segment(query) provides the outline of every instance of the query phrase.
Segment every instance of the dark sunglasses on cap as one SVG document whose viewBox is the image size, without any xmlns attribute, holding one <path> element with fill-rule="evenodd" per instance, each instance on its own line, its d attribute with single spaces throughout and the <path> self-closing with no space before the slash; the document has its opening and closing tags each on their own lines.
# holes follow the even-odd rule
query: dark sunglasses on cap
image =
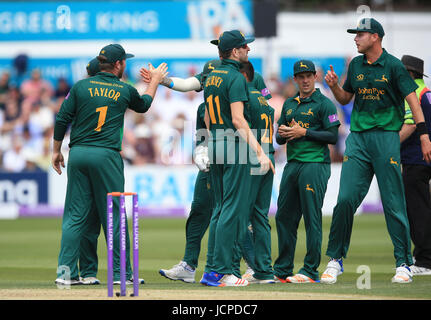
<svg viewBox="0 0 431 320">
<path fill-rule="evenodd" d="M 241 49 L 239 48 L 245 49 L 249 46 L 246 44 L 243 45 L 239 47 L 236 47 L 236 49 Z"/>
</svg>

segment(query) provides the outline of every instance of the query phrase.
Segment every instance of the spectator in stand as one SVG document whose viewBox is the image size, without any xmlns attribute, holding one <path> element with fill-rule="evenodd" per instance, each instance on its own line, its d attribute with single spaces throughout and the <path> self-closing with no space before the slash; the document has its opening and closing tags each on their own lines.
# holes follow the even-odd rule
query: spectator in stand
<svg viewBox="0 0 431 320">
<path fill-rule="evenodd" d="M 150 128 L 147 123 L 143 121 L 136 126 L 134 132 L 136 138 L 134 148 L 135 146 L 136 153 L 132 163 L 135 165 L 141 165 L 149 163 L 154 163 L 155 159 L 154 139 Z"/>
<path fill-rule="evenodd" d="M 12 147 L 4 152 L 3 157 L 3 169 L 9 172 L 21 172 L 26 167 L 26 162 L 23 151 L 23 142 L 22 138 L 18 135 L 14 135 L 12 138 Z"/>
<path fill-rule="evenodd" d="M 268 100 L 268 104 L 272 107 L 274 108 L 274 123 L 277 123 L 278 119 L 279 119 L 283 104 L 285 100 L 281 93 L 282 89 L 282 85 L 279 79 L 276 75 L 272 75 L 265 83 L 266 83 L 267 87 L 271 94 L 272 98 Z"/>
<path fill-rule="evenodd" d="M 151 123 L 151 129 L 153 134 L 154 140 L 154 145 L 156 158 L 155 159 L 155 163 L 160 164 L 170 164 L 165 161 L 164 156 L 165 150 L 168 150 L 170 141 L 171 141 L 170 137 L 172 137 L 173 133 L 173 129 L 171 125 L 167 122 L 162 119 L 158 113 L 154 113 Z"/>
<path fill-rule="evenodd" d="M 23 82 L 20 88 L 23 98 L 22 108 L 24 121 L 28 121 L 27 120 L 32 110 L 33 104 L 41 99 L 42 95 L 45 91 L 48 96 L 52 98 L 54 91 L 51 84 L 42 78 L 40 69 L 34 69 L 31 74 L 31 78 Z"/>
<path fill-rule="evenodd" d="M 43 170 L 37 165 L 38 154 L 34 150 L 23 148 L 23 156 L 25 160 L 25 166 L 23 169 L 23 171 L 28 172 L 39 172 Z"/>
<path fill-rule="evenodd" d="M 19 54 L 13 59 L 11 76 L 11 80 L 14 85 L 15 86 L 19 88 L 25 79 L 26 79 L 30 76 L 28 73 L 28 56 L 25 54 Z"/>
<path fill-rule="evenodd" d="M 55 98 L 63 98 L 68 94 L 70 90 L 70 86 L 65 78 L 61 77 L 59 78 L 58 79 L 57 86 L 55 90 L 55 95 L 54 93 Z"/>
<path fill-rule="evenodd" d="M 4 110 L 5 106 L 5 103 L 7 99 L 9 88 L 10 90 L 10 74 L 7 72 L 3 72 L 0 77 L 0 110 Z"/>
<path fill-rule="evenodd" d="M 285 83 L 282 89 L 282 96 L 283 96 L 285 100 L 291 97 L 295 96 L 298 91 L 296 84 L 294 82 L 293 78 L 288 78 Z"/>
<path fill-rule="evenodd" d="M 4 134 L 13 130 L 18 123 L 21 123 L 21 98 L 19 90 L 16 88 L 12 88 L 7 92 L 7 97 L 5 103 L 5 108 L 3 116 L 3 124 L 1 128 L 1 133 Z"/>
</svg>

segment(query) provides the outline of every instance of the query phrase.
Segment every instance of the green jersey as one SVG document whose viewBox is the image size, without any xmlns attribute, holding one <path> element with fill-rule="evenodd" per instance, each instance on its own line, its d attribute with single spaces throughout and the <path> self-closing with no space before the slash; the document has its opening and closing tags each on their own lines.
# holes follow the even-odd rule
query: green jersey
<svg viewBox="0 0 431 320">
<path fill-rule="evenodd" d="M 151 96 L 147 95 L 140 96 L 136 89 L 130 85 L 121 81 L 113 73 L 99 72 L 95 76 L 78 81 L 72 88 L 62 104 L 56 119 L 54 131 L 54 139 L 58 141 L 62 141 L 69 124 L 71 123 L 71 134 L 69 147 L 76 145 L 103 147 L 109 148 L 121 151 L 125 111 L 129 108 L 139 113 L 144 113 L 150 108 L 152 101 Z"/>
<path fill-rule="evenodd" d="M 285 125 L 290 126 L 293 119 L 302 127 L 308 129 L 317 131 L 321 130 L 325 130 L 332 127 L 340 125 L 337 114 L 337 110 L 332 101 L 322 94 L 318 88 L 310 97 L 300 99 L 299 95 L 288 99 L 284 102 L 279 120 L 278 121 L 278 126 Z M 330 163 L 328 144 L 310 140 L 306 137 L 293 140 L 286 144 L 287 161 L 312 162 L 319 162 Z"/>
<path fill-rule="evenodd" d="M 206 126 L 204 118 L 205 118 L 205 103 L 201 103 L 198 108 L 197 112 L 196 123 L 196 132 L 200 134 L 196 136 L 196 146 L 197 146 L 204 142 L 206 135 Z"/>
<path fill-rule="evenodd" d="M 260 91 L 253 86 L 253 82 L 247 83 L 249 92 L 249 100 L 247 104 L 248 112 L 250 116 L 251 128 L 255 134 L 257 141 L 261 144 L 264 151 L 270 153 L 274 153 L 273 140 L 273 130 L 274 114 L 274 110 L 268 103 Z"/>
<path fill-rule="evenodd" d="M 259 90 L 264 97 L 268 100 L 272 98 L 271 94 L 268 88 L 267 88 L 263 78 L 258 72 L 254 72 L 254 77 L 252 83 L 255 88 Z M 197 91 L 201 91 L 203 88 L 204 73 L 202 72 L 196 75 L 193 77 L 197 78 L 202 85 L 202 88 Z M 217 68 L 210 65 L 208 68 L 213 70 Z"/>
<path fill-rule="evenodd" d="M 254 75 L 253 81 L 251 81 L 252 85 L 261 92 L 262 96 L 263 96 L 268 100 L 272 98 L 272 96 L 268 88 L 267 88 L 263 78 L 258 72 L 255 72 Z"/>
<path fill-rule="evenodd" d="M 233 130 L 232 136 L 236 130 L 232 122 L 231 108 L 230 105 L 235 102 L 247 102 L 249 98 L 246 80 L 243 75 L 239 72 L 240 67 L 240 63 L 236 61 L 223 58 L 221 66 L 209 73 L 204 85 L 204 96 L 206 108 L 209 116 L 210 130 L 212 134 L 212 139 L 216 140 L 225 139 L 224 137 L 231 135 L 225 130 L 229 129 Z M 244 108 L 244 117 L 249 122 L 249 116 L 247 115 L 246 108 Z M 217 137 L 217 130 L 223 129 L 223 133 L 219 132 Z"/>
<path fill-rule="evenodd" d="M 347 77 L 342 89 L 346 91 L 355 94 L 355 98 L 351 118 L 350 130 L 359 132 L 371 129 L 377 128 L 389 131 L 400 131 L 404 120 L 404 100 L 406 96 L 417 89 L 417 86 L 409 74 L 401 61 L 388 53 L 384 48 L 383 52 L 376 62 L 370 64 L 367 60 L 365 55 L 355 57 L 350 63 L 348 69 Z"/>
</svg>

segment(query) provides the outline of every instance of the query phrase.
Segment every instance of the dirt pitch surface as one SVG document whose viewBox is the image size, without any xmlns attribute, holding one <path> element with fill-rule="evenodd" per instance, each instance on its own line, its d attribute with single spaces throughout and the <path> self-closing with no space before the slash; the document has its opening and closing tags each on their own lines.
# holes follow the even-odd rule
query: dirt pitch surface
<svg viewBox="0 0 431 320">
<path fill-rule="evenodd" d="M 50 289 L 0 289 L 0 300 L 107 300 L 105 299 L 120 300 L 128 299 L 135 300 L 233 300 L 380 300 L 389 299 L 391 300 L 402 299 L 398 297 L 366 296 L 353 295 L 310 293 L 286 292 L 278 292 L 246 291 L 236 292 L 232 290 L 227 290 L 221 295 L 219 290 L 140 290 L 140 297 L 118 297 L 108 298 L 106 290 L 100 289 L 74 289 Z M 128 295 L 133 291 L 128 290 Z"/>
</svg>

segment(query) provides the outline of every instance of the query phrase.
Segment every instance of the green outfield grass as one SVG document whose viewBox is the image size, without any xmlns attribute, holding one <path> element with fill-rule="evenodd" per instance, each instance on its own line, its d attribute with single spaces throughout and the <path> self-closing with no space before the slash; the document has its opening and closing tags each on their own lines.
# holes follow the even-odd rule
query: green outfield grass
<svg viewBox="0 0 431 320">
<path fill-rule="evenodd" d="M 323 293 L 353 295 L 360 295 L 366 297 L 391 297 L 398 298 L 431 299 L 431 276 L 415 277 L 413 283 L 406 285 L 392 284 L 390 280 L 394 273 L 393 248 L 388 235 L 383 215 L 368 214 L 356 216 L 349 255 L 345 262 L 345 272 L 335 285 L 292 285 L 288 284 L 266 285 L 255 285 L 244 288 L 224 289 L 231 290 L 285 291 L 303 293 Z M 54 282 L 56 274 L 57 260 L 61 235 L 61 219 L 18 219 L 18 220 L 0 220 L 0 289 L 10 289 L 55 288 Z M 179 290 L 189 289 L 201 291 L 204 287 L 198 284 L 186 284 L 178 281 L 173 282 L 162 277 L 157 273 L 160 268 L 169 268 L 182 258 L 184 252 L 185 234 L 184 236 L 185 219 L 140 219 L 140 275 L 147 281 L 142 290 L 162 289 Z M 356 283 L 361 274 L 356 272 L 359 265 L 367 265 L 371 271 L 371 289 L 358 289 Z M 300 268 L 305 252 L 305 236 L 304 227 L 301 223 L 298 233 L 298 244 L 296 253 L 295 272 Z M 106 284 L 106 248 L 103 235 L 99 241 L 99 279 Z M 324 225 L 323 253 L 321 266 L 319 270 L 321 273 L 326 266 L 327 258 L 324 254 L 326 249 L 331 218 L 325 217 L 323 221 Z M 205 262 L 207 234 L 204 238 L 196 280 L 200 279 Z M 277 239 L 274 219 L 272 218 L 273 259 L 277 254 Z M 101 284 L 100 289 L 107 288 Z"/>
</svg>

